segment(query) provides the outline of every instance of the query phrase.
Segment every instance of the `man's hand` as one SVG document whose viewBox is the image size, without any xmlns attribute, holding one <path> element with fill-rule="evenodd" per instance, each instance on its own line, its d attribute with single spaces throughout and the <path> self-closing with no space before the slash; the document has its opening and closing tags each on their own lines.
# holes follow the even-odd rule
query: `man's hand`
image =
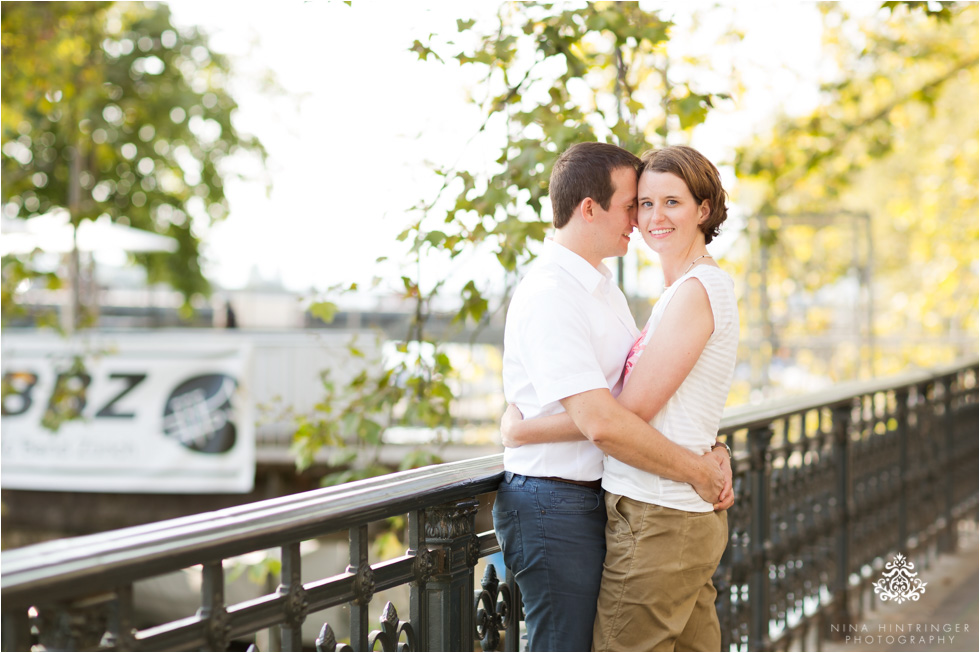
<svg viewBox="0 0 980 653">
<path fill-rule="evenodd" d="M 721 505 L 722 497 L 727 485 L 730 494 L 731 485 L 730 466 L 727 476 L 716 456 L 709 452 L 701 456 L 697 472 L 699 480 L 691 484 L 701 498 L 714 506 Z"/>
<path fill-rule="evenodd" d="M 733 478 L 733 474 L 731 466 L 731 460 L 725 447 L 719 446 L 710 450 L 704 457 L 715 457 L 725 476 L 725 484 L 717 500 L 713 502 L 713 506 L 714 510 L 726 510 L 734 505 Z"/>
<path fill-rule="evenodd" d="M 512 448 L 520 447 L 523 443 L 516 439 L 516 428 L 523 420 L 523 415 L 516 405 L 512 404 L 508 404 L 507 408 L 501 419 L 500 429 L 502 438 L 502 442 L 505 447 Z"/>
</svg>

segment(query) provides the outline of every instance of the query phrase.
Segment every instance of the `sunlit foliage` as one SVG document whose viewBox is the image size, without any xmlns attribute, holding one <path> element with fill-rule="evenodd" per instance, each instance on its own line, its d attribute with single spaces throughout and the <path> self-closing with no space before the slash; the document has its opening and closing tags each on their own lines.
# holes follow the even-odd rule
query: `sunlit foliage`
<svg viewBox="0 0 980 653">
<path fill-rule="evenodd" d="M 469 20 L 457 20 L 458 35 L 432 35 L 425 44 L 417 40 L 412 48 L 422 60 L 437 58 L 447 66 L 462 65 L 481 80 L 471 100 L 479 106 L 485 120 L 474 137 L 496 154 L 481 166 L 436 168 L 445 180 L 442 191 L 416 208 L 417 220 L 400 236 L 413 244 L 413 252 L 438 252 L 453 258 L 476 247 L 490 247 L 505 270 L 511 272 L 530 257 L 528 242 L 542 240 L 551 221 L 550 210 L 544 204 L 553 159 L 572 143 L 590 140 L 610 141 L 637 153 L 667 142 L 668 135 L 681 136 L 703 122 L 713 106 L 729 97 L 730 88 L 706 88 L 696 78 L 697 61 L 671 61 L 667 47 L 674 26 L 657 11 L 644 10 L 636 3 L 594 2 L 575 8 L 551 3 L 502 3 L 495 20 L 484 24 Z M 487 278 L 474 278 L 465 287 L 458 318 L 479 322 L 490 308 L 485 297 Z"/>
<path fill-rule="evenodd" d="M 264 151 L 256 139 L 239 133 L 232 120 L 237 105 L 227 91 L 229 64 L 209 48 L 205 36 L 194 29 L 179 29 L 172 25 L 166 4 L 95 2 L 10 2 L 2 5 L 2 201 L 4 218 L 30 218 L 60 208 L 68 209 L 73 225 L 107 214 L 114 221 L 173 237 L 180 244 L 176 254 L 140 254 L 135 258 L 148 270 L 150 282 L 168 282 L 181 292 L 187 301 L 210 290 L 201 269 L 200 240 L 206 226 L 228 214 L 223 181 L 228 155 L 246 151 L 264 159 Z M 30 277 L 22 261 L 4 260 L 5 291 L 17 287 L 16 272 Z M 5 309 L 14 296 L 5 292 Z"/>
<path fill-rule="evenodd" d="M 752 274 L 755 293 L 748 299 L 750 332 L 746 342 L 759 370 L 774 360 L 780 365 L 797 365 L 822 378 L 843 379 L 898 372 L 914 365 L 934 365 L 976 351 L 978 300 L 978 177 L 978 6 L 974 3 L 927 3 L 937 11 L 924 11 L 924 3 L 890 3 L 875 13 L 861 17 L 848 14 L 848 4 L 824 4 L 825 53 L 836 64 L 822 85 L 822 104 L 808 116 L 780 119 L 771 130 L 739 149 L 737 171 L 743 198 L 754 198 Z"/>
<path fill-rule="evenodd" d="M 327 379 L 324 413 L 350 415 L 346 432 L 327 435 L 324 425 L 303 424 L 293 439 L 302 465 L 320 446 L 347 447 L 350 465 L 356 463 L 358 445 L 370 445 L 384 437 L 376 425 L 428 427 L 442 434 L 453 424 L 453 397 L 448 385 L 455 373 L 442 343 L 425 327 L 434 300 L 450 280 L 425 278 L 423 263 L 432 257 L 465 258 L 478 249 L 492 252 L 510 282 L 516 281 L 518 267 L 533 257 L 533 244 L 543 240 L 552 220 L 546 201 L 549 174 L 557 154 L 573 143 L 588 140 L 610 141 L 636 152 L 667 142 L 668 135 L 683 135 L 704 121 L 713 105 L 728 98 L 728 89 L 703 88 L 687 75 L 697 68 L 690 62 L 674 71 L 666 49 L 673 25 L 656 11 L 642 11 L 636 3 L 592 2 L 575 8 L 543 2 L 502 3 L 495 18 L 485 23 L 458 19 L 456 35 L 434 34 L 410 45 L 422 63 L 466 67 L 479 82 L 471 100 L 479 109 L 483 120 L 472 138 L 492 154 L 476 166 L 436 166 L 435 173 L 445 180 L 438 192 L 412 209 L 412 221 L 398 238 L 409 244 L 402 294 L 417 307 L 411 329 L 396 347 L 401 356 L 378 375 L 360 377 L 343 400 Z M 501 274 L 464 266 L 466 277 L 452 279 L 453 287 L 461 287 L 456 322 L 483 323 L 495 309 L 488 288 Z M 317 302 L 313 309 L 329 317 L 335 308 L 330 302 Z M 377 473 L 370 467 L 350 471 L 341 480 L 360 477 L 361 473 Z M 384 416 L 366 425 L 364 415 Z"/>
</svg>

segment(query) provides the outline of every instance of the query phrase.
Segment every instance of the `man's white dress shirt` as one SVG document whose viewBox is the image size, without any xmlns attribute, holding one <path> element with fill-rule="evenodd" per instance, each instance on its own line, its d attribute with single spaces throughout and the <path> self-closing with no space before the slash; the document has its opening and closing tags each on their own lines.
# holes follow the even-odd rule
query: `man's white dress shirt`
<svg viewBox="0 0 980 653">
<path fill-rule="evenodd" d="M 564 412 L 559 400 L 586 391 L 606 387 L 617 397 L 621 389 L 623 366 L 631 347 L 639 334 L 625 298 L 605 264 L 595 268 L 583 258 L 551 240 L 547 240 L 543 251 L 516 289 L 507 313 L 504 338 L 503 383 L 506 400 L 517 405 L 525 419 Z M 590 441 L 538 444 L 504 449 L 505 470 L 524 475 L 588 481 L 599 479 L 603 471 L 603 454 Z"/>
</svg>

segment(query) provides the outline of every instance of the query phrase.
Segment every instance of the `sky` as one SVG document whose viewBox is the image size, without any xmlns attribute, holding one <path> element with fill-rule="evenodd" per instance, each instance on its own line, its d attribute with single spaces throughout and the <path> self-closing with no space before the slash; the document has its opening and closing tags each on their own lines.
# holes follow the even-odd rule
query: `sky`
<svg viewBox="0 0 980 653">
<path fill-rule="evenodd" d="M 449 37 L 456 33 L 456 18 L 491 17 L 497 5 L 491 2 L 360 2 L 279 0 L 276 4 L 247 0 L 230 7 L 229 3 L 171 0 L 174 24 L 197 26 L 210 35 L 212 49 L 230 56 L 238 77 L 231 90 L 240 105 L 235 126 L 260 138 L 270 154 L 265 172 L 246 160 L 236 166 L 251 179 L 227 183 L 231 215 L 206 235 L 207 274 L 220 288 L 242 288 L 255 276 L 299 292 L 321 291 L 336 283 L 368 283 L 374 275 L 397 281 L 402 246 L 394 237 L 408 225 L 408 209 L 432 198 L 439 183 L 428 162 L 444 165 L 476 163 L 499 154 L 492 144 L 472 139 L 483 118 L 467 98 L 482 91 L 470 72 L 456 64 L 421 63 L 409 46 L 433 33 Z M 772 2 L 708 3 L 700 2 L 646 3 L 652 8 L 667 8 L 681 26 L 689 22 L 692 8 L 709 9 L 700 15 L 704 23 L 732 21 L 746 34 L 733 61 L 718 50 L 717 73 L 737 67 L 748 90 L 722 111 L 716 111 L 695 133 L 693 145 L 719 163 L 730 157 L 733 146 L 766 124 L 775 110 L 801 113 L 817 100 L 813 75 L 819 68 L 819 20 L 814 3 Z M 704 43 L 671 42 L 678 54 L 706 52 Z M 258 80 L 271 71 L 283 93 L 264 92 Z M 721 166 L 728 186 L 732 172 Z M 391 259 L 379 265 L 374 261 L 383 255 Z"/>
</svg>

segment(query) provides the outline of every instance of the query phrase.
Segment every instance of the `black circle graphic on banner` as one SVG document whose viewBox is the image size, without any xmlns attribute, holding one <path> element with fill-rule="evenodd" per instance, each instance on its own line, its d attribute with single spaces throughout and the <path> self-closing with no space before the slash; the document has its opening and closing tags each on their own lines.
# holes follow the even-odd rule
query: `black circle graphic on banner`
<svg viewBox="0 0 980 653">
<path fill-rule="evenodd" d="M 176 440 L 186 447 L 195 451 L 211 454 L 226 453 L 236 444 L 236 428 L 231 416 L 231 399 L 238 383 L 233 377 L 222 374 L 210 374 L 193 377 L 181 383 L 171 394 L 164 407 L 163 422 L 165 435 Z"/>
</svg>

